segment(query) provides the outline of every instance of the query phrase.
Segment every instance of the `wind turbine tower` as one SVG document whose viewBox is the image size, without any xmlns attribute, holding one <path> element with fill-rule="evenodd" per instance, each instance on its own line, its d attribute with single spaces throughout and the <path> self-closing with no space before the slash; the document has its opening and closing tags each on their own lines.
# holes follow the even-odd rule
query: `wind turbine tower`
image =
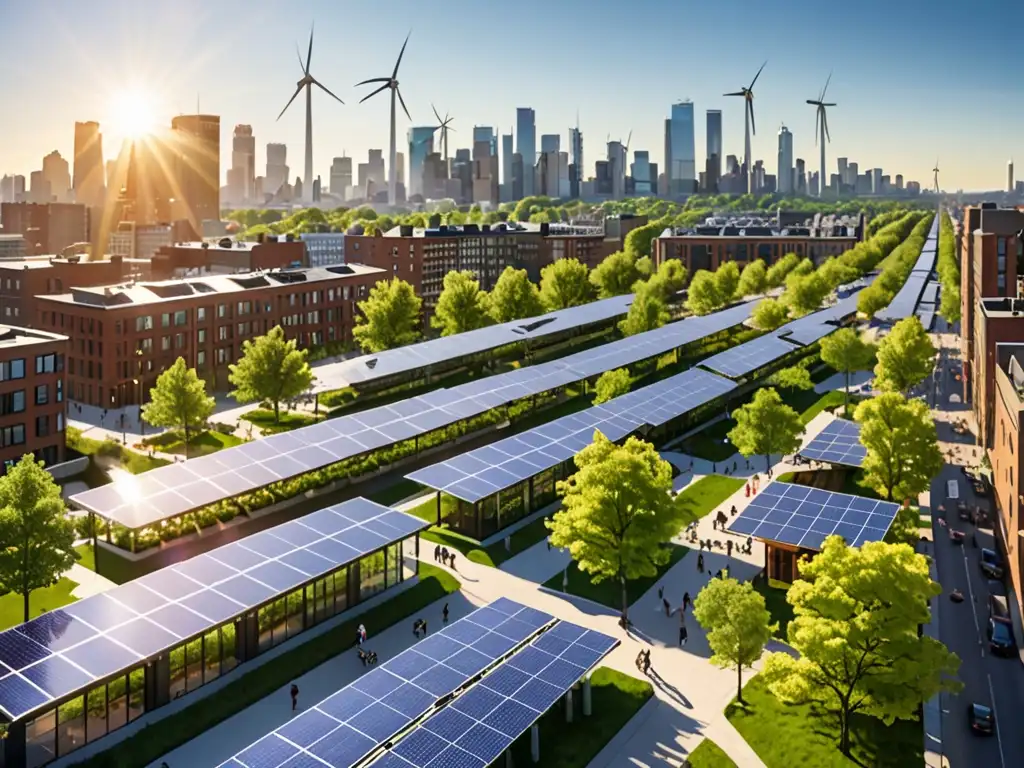
<svg viewBox="0 0 1024 768">
<path fill-rule="evenodd" d="M 940 191 L 938 179 L 939 169 L 938 159 L 937 157 L 935 165 L 933 169 L 934 179 L 934 194 L 940 194 Z"/>
<path fill-rule="evenodd" d="M 433 104 L 431 106 L 438 124 L 434 127 L 434 131 L 440 130 L 441 134 L 440 139 L 440 143 L 443 149 L 444 160 L 447 164 L 448 158 L 448 135 L 449 131 L 455 132 L 455 129 L 450 127 L 453 118 L 446 112 L 444 119 L 441 118 Z"/>
<path fill-rule="evenodd" d="M 816 143 L 820 145 L 820 151 L 821 169 L 819 181 L 819 197 L 825 197 L 825 188 L 828 177 L 826 169 L 826 153 L 825 149 L 826 141 L 830 142 L 830 136 L 827 124 L 827 107 L 838 106 L 834 103 L 823 102 L 831 77 L 831 71 L 825 85 L 817 100 L 807 100 L 808 104 L 816 106 L 816 130 L 815 135 Z"/>
<path fill-rule="evenodd" d="M 753 192 L 753 168 L 751 158 L 751 135 L 756 133 L 753 106 L 754 95 L 753 88 L 759 76 L 768 62 L 765 60 L 748 87 L 743 87 L 740 91 L 724 94 L 724 96 L 739 96 L 745 99 L 745 130 L 744 163 L 746 171 L 747 192 Z"/>
<path fill-rule="evenodd" d="M 303 181 L 303 199 L 308 202 L 312 200 L 313 184 L 312 110 L 311 94 L 313 85 L 317 86 L 341 104 L 345 103 L 311 75 L 310 71 L 311 57 L 313 42 L 313 27 L 311 31 L 306 61 L 303 65 L 301 52 L 297 50 L 300 66 L 303 72 L 303 77 L 298 81 L 296 89 L 293 95 L 279 115 L 277 121 L 281 118 L 302 90 L 305 89 L 306 105 L 305 140 L 305 157 Z"/>
<path fill-rule="evenodd" d="M 411 30 L 404 42 L 392 73 L 390 77 L 373 78 L 357 83 L 357 87 L 368 84 L 377 83 L 384 84 L 360 100 L 361 104 L 387 88 L 391 90 L 390 119 L 390 143 L 388 197 L 389 205 L 395 205 L 397 201 L 396 189 L 397 183 L 396 109 L 396 97 L 407 117 L 411 121 L 410 116 L 399 89 L 398 72 L 411 32 Z"/>
</svg>

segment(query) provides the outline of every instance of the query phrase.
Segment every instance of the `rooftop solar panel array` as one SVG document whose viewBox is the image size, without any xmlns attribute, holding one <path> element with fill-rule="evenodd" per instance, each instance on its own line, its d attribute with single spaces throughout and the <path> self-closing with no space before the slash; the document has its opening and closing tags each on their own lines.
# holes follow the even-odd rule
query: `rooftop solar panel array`
<svg viewBox="0 0 1024 768">
<path fill-rule="evenodd" d="M 375 768 L 485 768 L 496 760 L 598 662 L 620 643 L 614 638 L 568 622 L 559 622 L 525 649 L 504 662 L 474 686 L 404 735 L 388 752 L 370 764 Z"/>
<path fill-rule="evenodd" d="M 907 279 L 888 307 L 876 313 L 875 318 L 885 322 L 896 322 L 913 315 L 919 301 L 925 285 L 929 279 L 929 274 L 922 272 L 912 272 Z"/>
<path fill-rule="evenodd" d="M 594 431 L 599 430 L 609 439 L 615 441 L 633 432 L 642 425 L 659 426 L 732 390 L 737 386 L 732 382 L 699 369 L 690 370 L 642 388 L 581 412 L 565 416 L 544 425 L 410 473 L 407 478 L 472 503 L 510 487 L 573 457 L 592 442 Z"/>
<path fill-rule="evenodd" d="M 726 376 L 738 378 L 757 370 L 794 351 L 796 347 L 775 335 L 767 335 L 752 340 L 733 348 L 724 351 L 701 362 L 702 366 Z"/>
<path fill-rule="evenodd" d="M 939 296 L 940 284 L 935 281 L 929 281 L 925 286 L 921 299 L 921 304 L 926 304 L 937 305 L 939 302 Z"/>
<path fill-rule="evenodd" d="M 12 720 L 106 677 L 162 653 L 300 585 L 424 529 L 428 524 L 416 517 L 390 509 L 363 498 L 356 498 L 261 532 L 43 615 L 0 634 L 0 710 Z"/>
<path fill-rule="evenodd" d="M 867 542 L 883 540 L 899 508 L 898 504 L 831 492 L 809 487 L 774 481 L 765 487 L 732 522 L 728 530 L 734 533 L 787 544 L 819 552 L 826 537 L 833 534 L 841 535 L 850 546 L 859 546 Z"/>
<path fill-rule="evenodd" d="M 343 361 L 314 367 L 315 392 L 329 391 L 401 374 L 529 339 L 540 338 L 609 320 L 627 314 L 633 295 L 624 295 L 601 300 L 553 312 L 540 316 L 487 327 L 451 336 L 434 339 L 374 354 L 369 354 Z"/>
<path fill-rule="evenodd" d="M 435 709 L 438 705 L 490 668 L 497 674 L 508 661 L 496 666 L 504 658 L 516 659 L 531 649 L 519 650 L 546 627 L 557 634 L 548 642 L 580 647 L 573 653 L 574 665 L 605 655 L 618 642 L 599 633 L 558 629 L 564 625 L 549 615 L 503 597 L 453 623 L 356 680 L 223 763 L 231 768 L 277 768 L 281 766 L 331 766 L 338 768 L 353 766 Z M 609 640 L 612 646 L 602 651 Z"/>
<path fill-rule="evenodd" d="M 843 419 L 837 419 L 828 425 L 799 452 L 801 456 L 810 459 L 853 467 L 861 467 L 866 456 L 866 450 L 860 442 L 860 425 L 855 422 Z"/>
<path fill-rule="evenodd" d="M 693 317 L 559 359 L 470 382 L 240 445 L 211 455 L 163 467 L 70 497 L 73 504 L 131 528 L 140 528 L 231 497 L 448 426 L 525 397 L 538 394 L 656 356 L 741 323 L 749 317 L 753 304 L 747 303 L 703 317 Z"/>
</svg>

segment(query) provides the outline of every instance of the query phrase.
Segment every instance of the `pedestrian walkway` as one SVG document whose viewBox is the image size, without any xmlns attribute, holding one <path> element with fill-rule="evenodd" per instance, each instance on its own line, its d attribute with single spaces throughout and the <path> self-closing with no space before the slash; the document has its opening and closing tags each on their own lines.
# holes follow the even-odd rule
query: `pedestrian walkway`
<svg viewBox="0 0 1024 768">
<path fill-rule="evenodd" d="M 77 599 L 82 599 L 96 595 L 118 586 L 108 579 L 83 566 L 79 563 L 75 563 L 63 576 L 77 584 L 70 594 Z"/>
</svg>

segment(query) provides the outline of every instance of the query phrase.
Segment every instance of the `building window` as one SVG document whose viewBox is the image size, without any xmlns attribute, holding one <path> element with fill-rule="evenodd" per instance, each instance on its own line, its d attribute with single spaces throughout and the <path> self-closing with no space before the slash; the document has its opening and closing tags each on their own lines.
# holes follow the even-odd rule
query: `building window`
<svg viewBox="0 0 1024 768">
<path fill-rule="evenodd" d="M 227 313 L 227 304 L 219 304 L 218 307 L 217 314 L 218 318 L 222 318 L 226 317 Z"/>
<path fill-rule="evenodd" d="M 136 318 L 136 331 L 152 330 L 153 326 L 153 321 L 151 316 L 144 316 Z"/>
<path fill-rule="evenodd" d="M 161 339 L 161 351 L 169 351 L 171 347 L 171 336 L 163 336 Z"/>
<path fill-rule="evenodd" d="M 201 307 L 197 309 L 197 322 L 204 322 L 206 319 L 206 308 Z"/>
<path fill-rule="evenodd" d="M 161 317 L 161 327 L 166 328 L 170 326 L 170 313 L 163 313 Z"/>
<path fill-rule="evenodd" d="M 181 326 L 186 324 L 187 320 L 187 314 L 183 309 L 182 311 L 175 311 L 173 318 L 173 322 L 175 326 Z"/>
<path fill-rule="evenodd" d="M 0 381 L 4 381 L 18 379 L 23 379 L 25 376 L 25 360 L 22 358 L 0 362 Z"/>
<path fill-rule="evenodd" d="M 206 359 L 206 355 L 205 351 L 197 351 L 197 367 L 201 369 L 205 367 Z"/>
<path fill-rule="evenodd" d="M 21 445 L 25 443 L 25 426 L 22 424 L 0 428 L 0 442 L 1 446 Z"/>
<path fill-rule="evenodd" d="M 205 343 L 206 339 L 206 329 L 199 329 L 197 336 L 199 343 Z"/>
<path fill-rule="evenodd" d="M 48 385 L 43 384 L 35 387 L 35 401 L 37 405 L 43 405 L 48 403 Z"/>
<path fill-rule="evenodd" d="M 56 383 L 56 402 L 63 402 L 64 397 L 63 390 L 63 379 L 58 379 Z"/>
<path fill-rule="evenodd" d="M 58 413 L 56 422 L 57 426 L 57 432 L 61 434 L 64 430 L 64 413 Z"/>
<path fill-rule="evenodd" d="M 50 434 L 49 420 L 49 416 L 45 415 L 36 417 L 36 437 L 46 437 Z"/>
</svg>

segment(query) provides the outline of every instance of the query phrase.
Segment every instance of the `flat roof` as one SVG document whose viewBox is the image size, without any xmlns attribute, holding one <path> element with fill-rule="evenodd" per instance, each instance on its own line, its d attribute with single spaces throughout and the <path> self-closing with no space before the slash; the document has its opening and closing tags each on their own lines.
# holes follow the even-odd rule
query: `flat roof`
<svg viewBox="0 0 1024 768">
<path fill-rule="evenodd" d="M 28 346 L 36 344 L 67 341 L 68 337 L 60 334 L 39 330 L 15 326 L 0 324 L 0 348 L 8 348 L 18 346 Z"/>
<path fill-rule="evenodd" d="M 316 365 L 312 369 L 315 376 L 314 392 L 324 392 L 395 376 L 515 343 L 560 333 L 625 315 L 634 298 L 631 294 L 609 298 L 529 318 L 491 326 L 447 337 L 442 337 L 377 353 L 364 355 L 339 362 Z"/>
<path fill-rule="evenodd" d="M 415 534 L 429 525 L 424 520 L 359 497 L 268 529 L 42 615 L 0 634 L 0 657 L 7 675 L 0 678 L 0 711 L 12 721 L 126 671 L 346 565 Z"/>
</svg>

